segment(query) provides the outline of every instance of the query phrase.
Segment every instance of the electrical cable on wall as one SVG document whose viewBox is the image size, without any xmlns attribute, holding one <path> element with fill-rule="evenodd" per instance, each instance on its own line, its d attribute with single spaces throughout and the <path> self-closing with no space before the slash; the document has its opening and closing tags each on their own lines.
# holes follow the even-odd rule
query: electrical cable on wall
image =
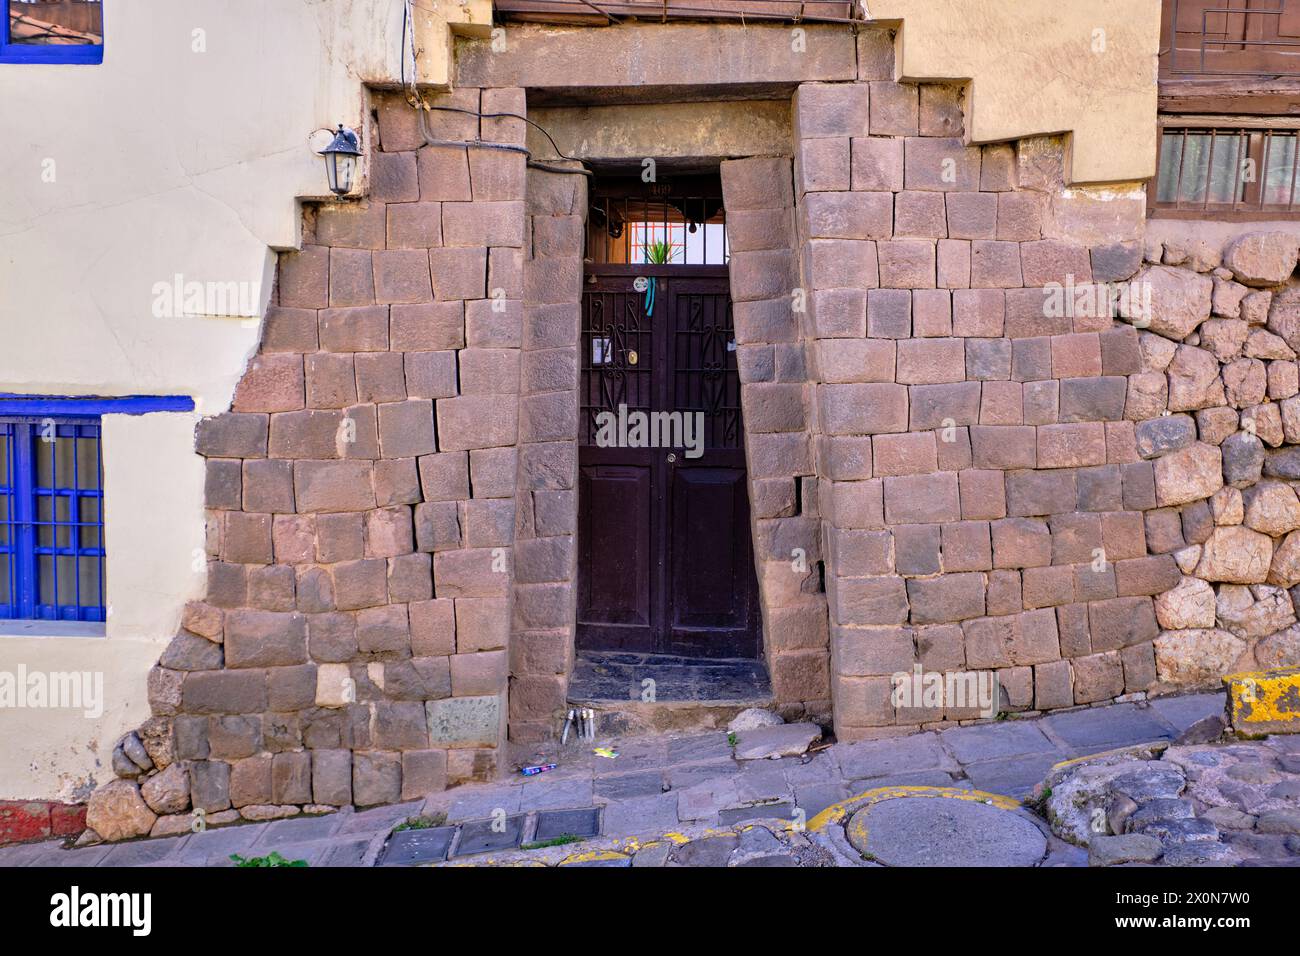
<svg viewBox="0 0 1300 956">
<path fill-rule="evenodd" d="M 408 89 L 408 102 L 418 113 L 421 133 L 427 145 L 436 146 L 471 147 L 497 149 L 525 154 L 527 166 L 541 171 L 564 174 L 580 174 L 592 178 L 593 172 L 586 168 L 566 168 L 534 160 L 527 146 L 486 142 L 480 139 L 464 141 L 434 139 L 428 128 L 427 112 L 433 110 L 468 114 L 480 118 L 511 118 L 518 119 L 538 130 L 547 138 L 559 159 L 572 162 L 582 162 L 562 152 L 549 132 L 539 124 L 525 116 L 510 112 L 485 113 L 460 107 L 434 106 L 426 103 L 418 90 L 418 57 L 415 45 L 412 0 L 404 0 L 400 78 L 402 86 Z M 408 48 L 411 60 L 410 82 L 408 87 L 406 71 L 406 59 Z"/>
</svg>

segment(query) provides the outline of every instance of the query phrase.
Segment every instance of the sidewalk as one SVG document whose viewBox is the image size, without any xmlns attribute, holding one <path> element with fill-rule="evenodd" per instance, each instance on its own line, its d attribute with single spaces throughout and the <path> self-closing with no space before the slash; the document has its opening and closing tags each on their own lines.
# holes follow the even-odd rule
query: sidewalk
<svg viewBox="0 0 1300 956">
<path fill-rule="evenodd" d="M 893 786 L 943 787 L 1023 799 L 1057 762 L 1134 744 L 1171 740 L 1197 720 L 1223 710 L 1222 694 L 1201 694 L 1090 708 L 873 741 L 833 745 L 809 756 L 750 761 L 735 760 L 725 731 L 673 738 L 569 742 L 553 772 L 491 784 L 463 786 L 406 804 L 223 828 L 178 836 L 67 850 L 56 840 L 0 849 L 0 866 L 230 866 L 230 855 L 262 856 L 276 850 L 287 859 L 303 859 L 313 866 L 371 866 L 382 863 L 480 862 L 473 854 L 502 852 L 570 833 L 603 837 L 596 846 L 644 846 L 627 838 L 673 832 L 673 843 L 702 843 L 699 865 L 722 864 L 744 844 L 746 860 L 782 856 L 795 861 L 752 865 L 836 865 L 835 853 L 800 833 L 781 833 L 781 827 L 751 825 L 757 819 L 810 822 L 824 809 L 870 789 Z M 1051 838 L 1048 864 L 1082 865 L 1087 853 Z M 444 825 L 405 832 L 384 847 L 394 826 L 421 813 Z M 629 865 L 597 848 L 594 860 L 579 854 L 571 865 Z M 536 851 L 542 864 L 573 856 L 572 847 L 558 846 Z M 592 753 L 594 746 L 611 746 L 619 756 L 608 760 Z M 783 846 L 779 852 L 760 832 Z"/>
</svg>

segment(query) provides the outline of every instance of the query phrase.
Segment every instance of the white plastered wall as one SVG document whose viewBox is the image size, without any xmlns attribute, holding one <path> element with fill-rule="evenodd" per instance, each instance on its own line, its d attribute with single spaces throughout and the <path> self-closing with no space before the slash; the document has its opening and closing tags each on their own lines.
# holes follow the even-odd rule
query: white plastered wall
<svg viewBox="0 0 1300 956">
<path fill-rule="evenodd" d="M 235 384 L 256 347 L 274 275 L 275 251 L 298 245 L 302 199 L 327 196 L 323 167 L 307 141 L 313 130 L 340 122 L 364 131 L 368 84 L 393 85 L 399 80 L 404 0 L 105 0 L 105 61 L 100 65 L 0 64 L 0 129 L 5 129 L 6 157 L 0 184 L 0 392 L 61 395 L 188 395 L 197 413 L 104 418 L 108 623 L 104 637 L 0 635 L 0 672 L 96 671 L 104 674 L 105 713 L 93 720 L 74 710 L 0 708 L 0 799 L 76 798 L 110 777 L 109 758 L 117 737 L 147 717 L 146 674 L 176 629 L 185 599 L 202 594 L 203 527 L 203 461 L 193 451 L 193 422 L 228 407 Z M 420 0 L 416 12 L 421 81 L 445 84 L 450 47 L 448 27 L 476 33 L 490 16 L 490 0 L 451 4 Z M 155 314 L 155 284 L 185 282 L 236 284 L 254 304 L 243 320 L 238 308 Z"/>
</svg>

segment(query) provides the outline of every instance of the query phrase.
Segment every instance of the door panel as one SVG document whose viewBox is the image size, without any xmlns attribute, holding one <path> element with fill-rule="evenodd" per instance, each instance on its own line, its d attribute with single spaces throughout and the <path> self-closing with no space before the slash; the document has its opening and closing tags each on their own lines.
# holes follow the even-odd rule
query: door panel
<svg viewBox="0 0 1300 956">
<path fill-rule="evenodd" d="M 758 657 L 758 629 L 753 618 L 755 609 L 750 581 L 754 576 L 750 542 L 746 475 L 743 467 L 691 466 L 673 467 L 671 478 L 672 529 L 669 562 L 672 570 L 669 645 L 671 652 L 696 656 Z"/>
<path fill-rule="evenodd" d="M 739 391 L 725 269 L 702 267 L 595 267 L 584 291 L 581 403 L 578 647 L 722 657 L 759 656 L 761 640 L 751 542 Z M 622 405 L 630 412 L 682 412 L 675 447 L 630 448 L 597 446 L 598 416 Z M 654 314 L 645 315 L 645 294 L 632 288 L 636 275 L 655 275 Z M 701 454 L 687 457 L 687 438 Z"/>
<path fill-rule="evenodd" d="M 655 549 L 658 537 L 654 532 L 660 506 L 655 490 L 652 462 L 601 463 L 601 458 L 627 450 L 590 448 L 579 465 L 579 537 L 580 549 L 579 608 L 580 629 L 598 643 L 591 645 L 612 649 L 648 651 L 653 648 L 658 624 L 657 603 L 659 590 Z"/>
</svg>

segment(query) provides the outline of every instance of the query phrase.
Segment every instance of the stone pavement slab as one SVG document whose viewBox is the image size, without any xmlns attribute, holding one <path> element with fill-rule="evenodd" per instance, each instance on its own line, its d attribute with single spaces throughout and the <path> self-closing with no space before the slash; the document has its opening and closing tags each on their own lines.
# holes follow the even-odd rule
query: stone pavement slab
<svg viewBox="0 0 1300 956">
<path fill-rule="evenodd" d="M 338 813 L 329 815 L 285 819 L 267 824 L 265 832 L 253 846 L 258 850 L 269 849 L 292 844 L 311 842 L 332 836 L 340 827 L 342 822 Z"/>
<path fill-rule="evenodd" d="M 679 823 L 678 810 L 678 795 L 675 791 L 653 796 L 633 798 L 608 804 L 604 810 L 603 831 L 606 836 L 619 837 L 632 836 L 651 831 L 659 831 L 671 829 Z"/>
<path fill-rule="evenodd" d="M 548 781 L 543 779 L 531 780 L 524 784 L 521 793 L 520 810 L 524 811 L 567 808 L 591 805 L 593 798 L 593 783 L 591 779 L 573 778 L 572 779 Z M 545 778 L 545 774 L 539 776 Z"/>
<path fill-rule="evenodd" d="M 796 807 L 804 812 L 805 820 L 811 819 L 828 807 L 845 799 L 850 795 L 850 787 L 840 783 L 821 783 L 823 784 L 796 785 L 794 793 Z"/>
<path fill-rule="evenodd" d="M 942 770 L 923 770 L 918 772 L 892 774 L 881 777 L 867 778 L 850 781 L 848 785 L 851 794 L 856 794 L 870 789 L 889 786 L 957 786 L 965 782 L 953 778 L 951 774 Z"/>
<path fill-rule="evenodd" d="M 967 777 L 978 790 L 1024 799 L 1058 761 L 1066 759 L 1066 754 L 1055 751 L 1044 754 L 1025 755 L 967 765 L 964 769 Z"/>
<path fill-rule="evenodd" d="M 1180 733 L 1201 719 L 1217 714 L 1223 714 L 1225 707 L 1225 694 L 1220 692 L 1161 698 L 1150 701 L 1150 708 L 1162 719 L 1169 723 Z"/>
<path fill-rule="evenodd" d="M 111 846 L 106 857 L 99 865 L 103 866 L 122 867 L 139 866 L 162 861 L 166 858 L 179 856 L 179 847 L 188 838 L 183 836 L 160 839 L 127 842 Z"/>
<path fill-rule="evenodd" d="M 326 845 L 326 850 L 320 860 L 319 865 L 325 867 L 360 867 L 368 865 L 372 865 L 367 858 L 375 841 L 371 839 L 359 839 L 343 842 L 331 842 Z"/>
<path fill-rule="evenodd" d="M 491 785 L 483 787 L 464 787 L 431 796 L 425 803 L 425 813 L 437 812 L 440 807 L 445 806 L 448 823 L 489 817 L 499 809 L 508 814 L 517 813 L 521 810 L 522 787 L 518 785 Z"/>
<path fill-rule="evenodd" d="M 390 831 L 394 826 L 420 814 L 424 801 L 409 801 L 401 804 L 376 807 L 352 813 L 345 813 L 336 832 L 340 834 L 371 834 Z"/>
<path fill-rule="evenodd" d="M 672 789 L 677 790 L 687 789 L 700 783 L 720 777 L 741 772 L 742 766 L 735 761 L 729 759 L 720 762 L 718 761 L 681 767 L 669 766 L 665 772 L 666 778 Z"/>
<path fill-rule="evenodd" d="M 1073 756 L 1175 737 L 1174 728 L 1153 714 L 1149 708 L 1140 709 L 1134 704 L 1120 704 L 1101 708 L 1093 708 L 1050 715 L 1043 719 L 1044 728 L 1064 743 Z"/>
<path fill-rule="evenodd" d="M 965 764 L 1015 756 L 1053 752 L 1057 749 L 1033 720 L 1007 720 L 990 723 L 956 728 L 942 732 L 941 737 L 943 744 L 950 748 L 960 762 Z"/>
<path fill-rule="evenodd" d="M 724 732 L 713 733 L 670 739 L 667 746 L 667 760 L 669 766 L 713 761 L 732 758 L 732 749 Z"/>
<path fill-rule="evenodd" d="M 774 761 L 751 766 L 730 778 L 735 787 L 738 799 L 744 803 L 751 803 L 773 801 L 789 794 L 790 787 L 783 769 L 778 762 Z"/>
<path fill-rule="evenodd" d="M 650 770 L 615 776 L 599 777 L 594 780 L 594 797 L 599 800 L 613 801 L 645 796 L 652 796 L 663 792 L 665 782 L 662 770 Z"/>
<path fill-rule="evenodd" d="M 207 865 L 210 859 L 223 859 L 232 853 L 244 854 L 263 834 L 269 824 L 254 824 L 209 830 L 191 834 L 180 849 L 180 860 L 191 865 Z"/>
<path fill-rule="evenodd" d="M 723 809 L 718 815 L 720 824 L 729 825 L 750 820 L 769 819 L 791 820 L 794 812 L 794 804 L 788 800 L 775 803 L 769 803 L 736 808 Z"/>
<path fill-rule="evenodd" d="M 955 762 L 942 746 L 938 733 L 929 732 L 915 735 L 836 745 L 832 750 L 845 779 L 871 778 L 926 769 L 956 769 Z"/>
</svg>

